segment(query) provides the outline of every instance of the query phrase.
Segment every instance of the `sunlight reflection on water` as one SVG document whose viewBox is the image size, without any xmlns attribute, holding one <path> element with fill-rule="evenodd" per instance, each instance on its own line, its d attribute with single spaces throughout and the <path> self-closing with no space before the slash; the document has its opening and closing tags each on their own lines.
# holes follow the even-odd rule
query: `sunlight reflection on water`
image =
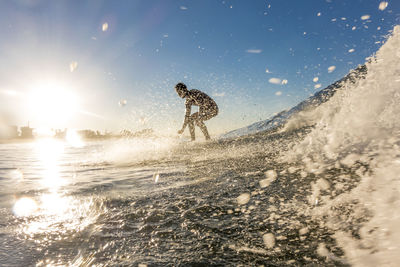
<svg viewBox="0 0 400 267">
<path fill-rule="evenodd" d="M 35 235 L 40 234 L 56 234 L 56 235 L 68 232 L 79 232 L 95 221 L 97 217 L 93 199 L 88 199 L 84 201 L 75 199 L 71 197 L 63 196 L 56 194 L 41 195 L 41 200 L 36 211 L 30 220 L 27 220 L 26 224 L 21 227 L 21 232 L 27 235 L 31 238 L 35 239 Z"/>
<path fill-rule="evenodd" d="M 93 198 L 81 199 L 75 198 L 71 196 L 67 196 L 62 187 L 69 184 L 69 179 L 62 178 L 60 174 L 63 168 L 62 163 L 66 143 L 60 141 L 55 139 L 50 138 L 38 140 L 34 145 L 33 155 L 37 158 L 40 169 L 39 183 L 46 192 L 43 193 L 38 196 L 24 196 L 16 200 L 12 210 L 17 217 L 27 217 L 22 224 L 19 232 L 29 239 L 33 239 L 40 243 L 42 237 L 36 235 L 43 234 L 59 235 L 71 231 L 76 232 L 80 231 L 95 221 L 98 215 L 97 210 L 94 206 L 94 202 Z M 78 137 L 74 136 L 76 141 Z"/>
<path fill-rule="evenodd" d="M 36 151 L 39 161 L 43 168 L 43 173 L 40 182 L 43 186 L 47 187 L 48 191 L 55 192 L 59 189 L 59 187 L 66 184 L 66 181 L 60 177 L 60 159 L 64 152 L 65 147 L 63 143 L 57 140 L 51 139 L 44 139 L 36 142 Z"/>
<path fill-rule="evenodd" d="M 13 208 L 13 211 L 16 216 L 20 216 L 20 217 L 24 216 L 28 216 L 34 213 L 37 209 L 37 205 L 35 201 L 33 199 L 25 197 L 22 197 L 16 202 Z"/>
</svg>

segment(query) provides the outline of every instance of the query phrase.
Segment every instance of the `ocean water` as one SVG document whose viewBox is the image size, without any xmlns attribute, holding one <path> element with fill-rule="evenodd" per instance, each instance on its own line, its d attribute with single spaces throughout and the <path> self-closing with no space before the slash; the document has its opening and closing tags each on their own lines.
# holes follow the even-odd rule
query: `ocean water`
<svg viewBox="0 0 400 267">
<path fill-rule="evenodd" d="M 151 266 L 202 265 L 306 264 L 311 263 L 325 264 L 325 258 L 316 252 L 321 242 L 332 246 L 332 250 L 340 257 L 343 253 L 335 244 L 330 232 L 320 228 L 311 216 L 296 213 L 297 205 L 307 206 L 309 179 L 300 179 L 298 168 L 278 161 L 279 151 L 287 151 L 294 141 L 304 137 L 310 129 L 300 129 L 289 133 L 273 133 L 256 135 L 235 140 L 192 143 L 173 143 L 177 140 L 145 139 L 117 140 L 88 143 L 80 147 L 74 147 L 67 143 L 49 139 L 33 143 L 2 145 L 0 150 L 1 158 L 1 241 L 0 256 L 4 266 L 88 265 L 109 266 L 121 265 L 134 266 L 140 264 Z"/>
<path fill-rule="evenodd" d="M 343 84 L 343 89 L 335 94 L 331 99 L 314 110 L 305 112 L 294 118 L 282 129 L 229 140 L 215 140 L 208 142 L 185 143 L 177 139 L 126 139 L 91 142 L 63 142 L 51 139 L 44 139 L 29 143 L 0 145 L 0 265 L 5 266 L 282 266 L 314 265 L 333 266 L 396 266 L 400 259 L 400 116 L 400 27 L 395 27 L 392 34 L 378 52 L 366 63 L 368 70 L 366 77 L 355 83 Z"/>
<path fill-rule="evenodd" d="M 285 148 L 291 138 L 281 133 L 232 141 L 215 141 L 207 143 L 175 143 L 170 140 L 144 139 L 118 140 L 88 143 L 81 147 L 74 147 L 66 143 L 49 139 L 33 143 L 2 145 L 0 149 L 1 159 L 1 236 L 0 257 L 4 266 L 55 265 L 96 265 L 103 266 L 144 264 L 149 266 L 184 265 L 281 264 L 291 260 L 298 262 L 324 262 L 314 252 L 313 245 L 304 246 L 296 257 L 297 246 L 287 239 L 280 240 L 281 244 L 266 250 L 263 240 L 265 232 L 276 233 L 277 239 L 297 234 L 295 229 L 286 228 L 286 223 L 277 221 L 279 217 L 286 221 L 285 215 L 278 210 L 281 202 L 288 200 L 295 190 L 289 187 L 289 176 L 270 186 L 260 185 L 261 180 L 265 182 L 265 172 L 273 170 L 272 177 L 277 170 L 275 160 L 277 147 Z M 275 213 L 276 218 L 269 221 L 268 217 Z M 299 255 L 308 255 L 309 259 L 305 260 Z M 294 220 L 296 215 L 292 213 L 290 220 Z"/>
</svg>

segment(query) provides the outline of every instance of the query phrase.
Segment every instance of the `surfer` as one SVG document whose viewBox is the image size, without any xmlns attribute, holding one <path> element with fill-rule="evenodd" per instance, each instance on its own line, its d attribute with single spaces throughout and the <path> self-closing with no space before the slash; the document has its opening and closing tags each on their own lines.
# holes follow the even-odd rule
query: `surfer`
<svg viewBox="0 0 400 267">
<path fill-rule="evenodd" d="M 188 124 L 192 142 L 195 140 L 195 124 L 200 128 L 204 135 L 206 140 L 209 140 L 210 138 L 207 128 L 203 122 L 210 119 L 218 114 L 218 107 L 214 100 L 202 91 L 196 89 L 188 90 L 185 84 L 179 82 L 175 87 L 177 94 L 182 98 L 186 98 L 185 107 L 186 105 L 186 110 L 184 122 L 181 130 L 178 131 L 178 134 L 182 134 Z M 200 111 L 191 114 L 191 109 L 192 105 L 198 106 Z"/>
</svg>

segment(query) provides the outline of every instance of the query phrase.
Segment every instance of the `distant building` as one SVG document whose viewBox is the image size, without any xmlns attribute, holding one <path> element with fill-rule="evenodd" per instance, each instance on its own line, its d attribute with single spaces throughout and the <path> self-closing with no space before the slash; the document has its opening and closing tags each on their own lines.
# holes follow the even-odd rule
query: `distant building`
<svg viewBox="0 0 400 267">
<path fill-rule="evenodd" d="M 78 131 L 78 134 L 83 138 L 88 138 L 86 139 L 94 138 L 98 137 L 96 132 L 91 130 L 80 130 L 82 131 Z"/>
<path fill-rule="evenodd" d="M 28 127 L 30 126 L 27 126 L 19 128 L 21 129 L 21 138 L 26 138 L 24 139 L 33 138 L 33 130 L 35 129 Z"/>
</svg>

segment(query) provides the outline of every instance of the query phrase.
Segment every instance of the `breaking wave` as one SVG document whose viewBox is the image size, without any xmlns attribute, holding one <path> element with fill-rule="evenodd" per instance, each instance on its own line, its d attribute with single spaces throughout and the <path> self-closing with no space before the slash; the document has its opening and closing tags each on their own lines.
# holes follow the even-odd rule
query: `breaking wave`
<svg viewBox="0 0 400 267">
<path fill-rule="evenodd" d="M 400 149 L 400 26 L 396 26 L 384 45 L 379 50 L 366 64 L 367 72 L 364 79 L 360 79 L 354 83 L 348 82 L 327 102 L 318 107 L 302 119 L 315 126 L 308 135 L 283 156 L 285 162 L 300 162 L 304 171 L 317 177 L 317 181 L 312 183 L 312 194 L 309 201 L 314 205 L 311 212 L 315 218 L 325 218 L 326 226 L 334 230 L 337 243 L 342 248 L 349 263 L 358 266 L 376 266 L 395 263 L 400 260 L 399 248 L 400 238 L 400 214 L 396 211 L 400 210 Z M 349 168 L 353 170 L 359 178 L 345 177 L 339 173 L 332 175 L 331 169 Z M 346 178 L 356 186 L 342 194 L 335 194 L 340 187 L 345 187 Z M 288 121 L 288 125 L 298 125 L 298 117 Z M 351 220 L 352 228 L 345 227 Z M 347 207 L 348 213 L 343 213 L 343 207 Z M 323 191 L 331 191 L 323 196 Z"/>
</svg>

